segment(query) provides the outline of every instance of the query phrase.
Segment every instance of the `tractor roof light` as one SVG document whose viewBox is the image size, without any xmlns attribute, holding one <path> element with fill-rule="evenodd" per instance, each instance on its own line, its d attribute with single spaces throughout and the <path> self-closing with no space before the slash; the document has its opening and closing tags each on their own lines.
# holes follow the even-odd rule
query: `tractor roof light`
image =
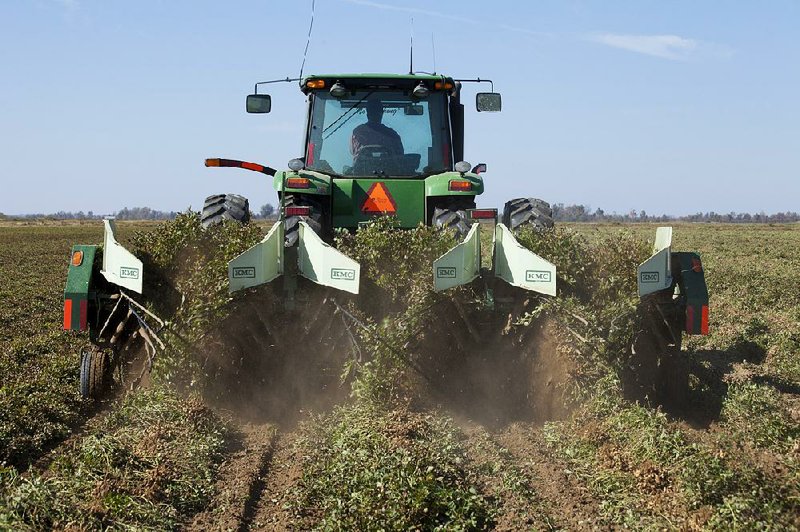
<svg viewBox="0 0 800 532">
<path fill-rule="evenodd" d="M 470 171 L 471 167 L 472 168 L 470 163 L 465 161 L 460 161 L 455 164 L 455 171 L 459 172 L 459 173 L 463 174 Z"/>
<path fill-rule="evenodd" d="M 294 158 L 288 162 L 288 168 L 294 172 L 297 172 L 301 170 L 305 167 L 305 164 L 303 160 L 299 158 Z"/>
<path fill-rule="evenodd" d="M 335 98 L 340 99 L 346 96 L 348 92 L 347 88 L 338 80 L 330 89 L 330 94 Z"/>
<path fill-rule="evenodd" d="M 426 99 L 429 95 L 430 92 L 423 82 L 421 82 L 413 89 L 412 94 L 414 98 L 421 99 Z"/>
<path fill-rule="evenodd" d="M 311 79 L 313 80 L 308 80 L 306 83 L 306 87 L 310 89 L 321 89 L 325 88 L 326 82 L 325 84 L 325 80 L 321 79 Z"/>
<path fill-rule="evenodd" d="M 434 87 L 437 90 L 449 90 L 453 89 L 454 85 L 452 82 L 448 82 L 439 81 L 435 82 Z"/>
</svg>

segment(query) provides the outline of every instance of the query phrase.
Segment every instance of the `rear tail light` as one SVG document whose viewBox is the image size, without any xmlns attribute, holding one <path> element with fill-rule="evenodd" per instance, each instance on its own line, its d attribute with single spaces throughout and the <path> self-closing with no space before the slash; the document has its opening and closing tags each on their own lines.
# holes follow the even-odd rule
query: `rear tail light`
<svg viewBox="0 0 800 532">
<path fill-rule="evenodd" d="M 709 335 L 709 309 L 708 305 L 695 305 L 689 304 L 686 308 L 686 320 L 685 329 L 687 333 L 692 334 Z M 699 318 L 699 323 L 697 323 L 697 318 Z"/>
<path fill-rule="evenodd" d="M 708 335 L 709 331 L 709 310 L 708 305 L 703 305 L 701 312 L 701 332 L 700 330 L 701 335 Z"/>
<path fill-rule="evenodd" d="M 310 206 L 288 206 L 285 210 L 285 214 L 287 217 L 298 216 L 309 216 L 311 210 Z"/>
<path fill-rule="evenodd" d="M 692 264 L 692 270 L 695 272 L 699 273 L 703 271 L 702 266 L 701 260 L 696 257 L 691 258 Z"/>
<path fill-rule="evenodd" d="M 485 220 L 489 219 L 496 220 L 498 211 L 495 209 L 472 209 L 468 211 L 469 217 L 474 220 Z"/>
<path fill-rule="evenodd" d="M 310 180 L 307 178 L 294 177 L 296 178 L 288 178 L 286 181 L 286 186 L 290 188 L 306 189 L 310 188 Z"/>
<path fill-rule="evenodd" d="M 448 187 L 450 191 L 468 191 L 472 190 L 472 182 L 465 180 L 451 180 Z"/>
<path fill-rule="evenodd" d="M 80 266 L 82 264 L 84 256 L 83 251 L 74 251 L 72 255 L 71 262 L 72 265 L 76 267 Z"/>
<path fill-rule="evenodd" d="M 68 298 L 64 300 L 63 329 L 66 330 L 71 330 L 72 326 L 72 300 Z"/>
</svg>

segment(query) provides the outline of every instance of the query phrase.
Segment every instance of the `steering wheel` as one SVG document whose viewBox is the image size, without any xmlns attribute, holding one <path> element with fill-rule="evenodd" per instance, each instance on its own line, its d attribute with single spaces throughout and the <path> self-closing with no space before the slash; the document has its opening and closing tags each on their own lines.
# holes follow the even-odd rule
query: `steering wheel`
<svg viewBox="0 0 800 532">
<path fill-rule="evenodd" d="M 394 157 L 393 153 L 387 148 L 381 145 L 365 145 L 360 148 L 353 161 L 353 173 L 367 175 L 377 170 L 385 170 L 385 166 L 393 161 Z"/>
</svg>

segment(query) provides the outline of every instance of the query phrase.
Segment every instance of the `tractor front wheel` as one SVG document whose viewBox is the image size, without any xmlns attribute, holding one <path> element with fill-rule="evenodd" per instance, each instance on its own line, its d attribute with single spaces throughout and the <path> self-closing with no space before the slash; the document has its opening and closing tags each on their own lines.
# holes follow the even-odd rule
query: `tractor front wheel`
<svg viewBox="0 0 800 532">
<path fill-rule="evenodd" d="M 225 220 L 232 220 L 244 224 L 250 221 L 249 201 L 246 197 L 235 194 L 217 194 L 206 198 L 201 215 L 201 223 L 204 228 L 221 223 Z"/>
<path fill-rule="evenodd" d="M 506 202 L 503 213 L 502 221 L 506 227 L 513 231 L 525 226 L 530 226 L 539 230 L 552 228 L 554 225 L 552 209 L 548 203 L 540 199 L 534 198 L 518 198 Z"/>
</svg>

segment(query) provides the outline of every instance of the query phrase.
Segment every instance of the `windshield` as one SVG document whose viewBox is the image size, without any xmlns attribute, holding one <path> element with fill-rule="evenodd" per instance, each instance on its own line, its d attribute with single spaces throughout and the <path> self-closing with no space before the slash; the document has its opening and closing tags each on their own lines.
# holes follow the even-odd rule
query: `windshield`
<svg viewBox="0 0 800 532">
<path fill-rule="evenodd" d="M 445 93 L 433 93 L 425 100 L 414 100 L 406 93 L 398 91 L 355 91 L 338 100 L 326 92 L 318 92 L 314 96 L 306 161 L 306 168 L 330 174 L 345 176 L 375 176 L 414 177 L 448 170 L 451 163 L 449 133 L 446 110 L 447 101 Z"/>
</svg>

